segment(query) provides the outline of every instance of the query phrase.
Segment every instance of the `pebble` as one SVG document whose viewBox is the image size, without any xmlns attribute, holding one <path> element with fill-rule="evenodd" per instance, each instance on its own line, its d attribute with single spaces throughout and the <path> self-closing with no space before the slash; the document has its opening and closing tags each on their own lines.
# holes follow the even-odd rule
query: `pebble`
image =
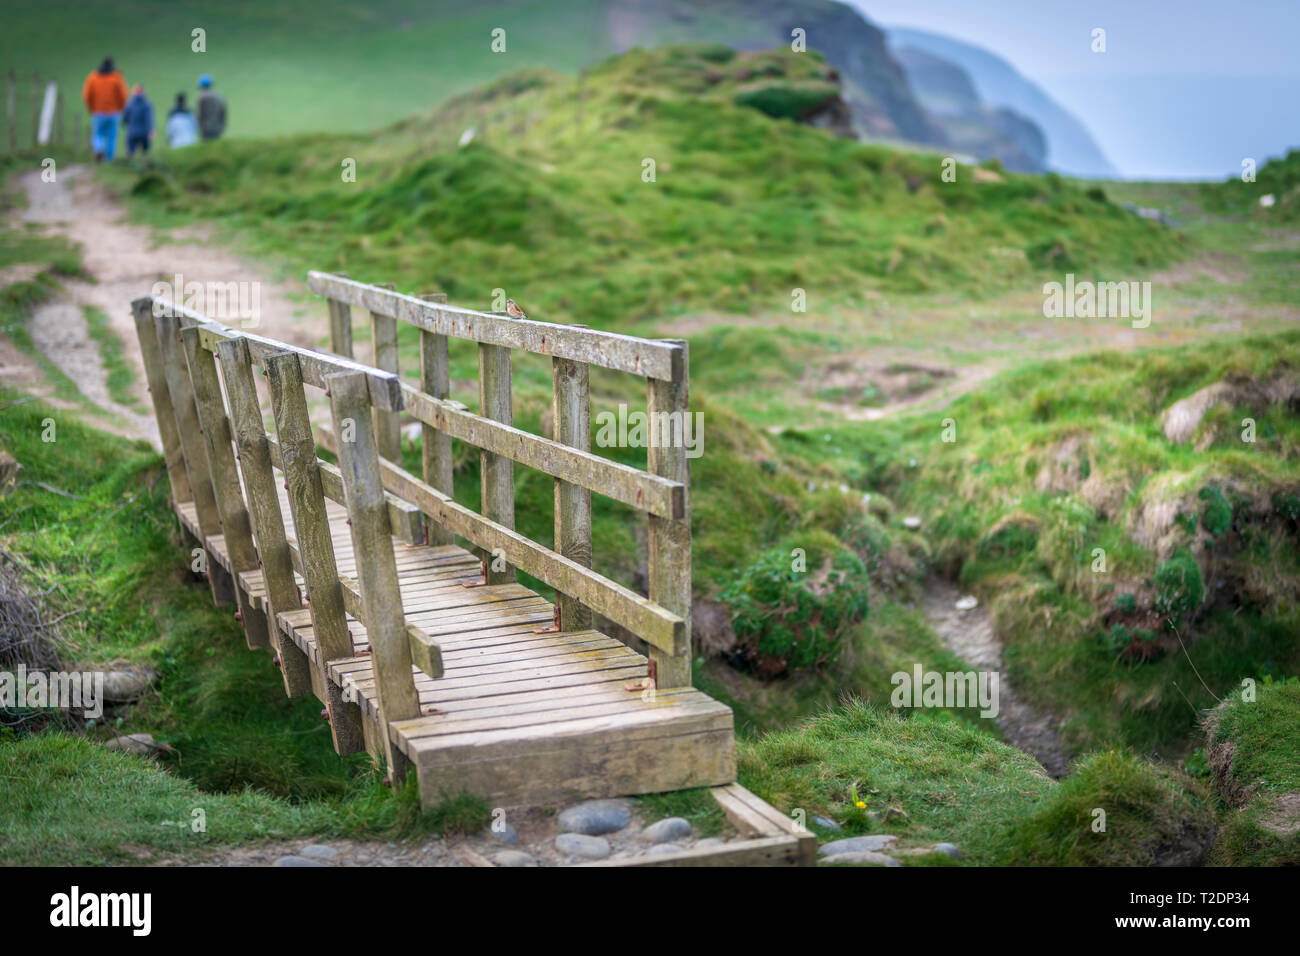
<svg viewBox="0 0 1300 956">
<path fill-rule="evenodd" d="M 527 853 L 516 850 L 502 850 L 493 855 L 492 860 L 498 867 L 533 867 L 537 865 L 534 859 Z"/>
<path fill-rule="evenodd" d="M 876 852 L 888 848 L 898 841 L 897 835 L 880 834 L 855 837 L 833 841 L 822 845 L 819 849 L 819 854 L 825 856 L 836 856 L 847 853 L 870 852 Z"/>
<path fill-rule="evenodd" d="M 558 821 L 560 829 L 583 835 L 597 836 L 621 830 L 631 822 L 630 806 L 623 800 L 592 800 L 567 809 L 559 814 Z"/>
<path fill-rule="evenodd" d="M 812 819 L 816 825 L 828 830 L 837 831 L 842 829 L 840 824 L 836 821 L 826 817 L 815 815 Z"/>
<path fill-rule="evenodd" d="M 942 842 L 933 846 L 932 851 L 943 853 L 955 859 L 962 859 L 962 854 L 956 845 L 946 842 Z"/>
<path fill-rule="evenodd" d="M 501 843 L 509 845 L 515 845 L 519 844 L 520 840 L 518 833 L 512 825 L 503 821 L 501 829 L 497 829 L 495 824 L 489 827 L 488 834 L 491 838 Z"/>
<path fill-rule="evenodd" d="M 299 855 L 303 857 L 307 857 L 319 860 L 332 860 L 340 855 L 338 850 L 330 846 L 318 845 L 309 845 L 299 849 Z"/>
<path fill-rule="evenodd" d="M 725 841 L 721 838 L 717 837 L 709 837 L 697 841 L 695 845 L 698 848 L 706 848 L 720 846 L 724 845 Z"/>
<path fill-rule="evenodd" d="M 978 601 L 976 597 L 967 595 L 960 598 L 955 602 L 955 608 L 962 611 L 971 610 L 978 606 Z"/>
<path fill-rule="evenodd" d="M 602 837 L 586 835 L 579 833 L 563 833 L 555 838 L 555 846 L 560 852 L 572 857 L 595 860 L 607 858 L 611 852 L 610 844 Z"/>
<path fill-rule="evenodd" d="M 642 834 L 651 842 L 657 844 L 671 843 L 675 841 L 688 838 L 692 831 L 691 824 L 682 817 L 670 817 L 658 821 L 646 827 Z"/>
<path fill-rule="evenodd" d="M 897 860 L 883 853 L 866 851 L 838 853 L 832 856 L 825 862 L 837 864 L 866 864 L 890 867 L 899 867 L 903 865 Z"/>
<path fill-rule="evenodd" d="M 316 860 L 306 858 L 301 856 L 290 855 L 278 858 L 272 864 L 273 867 L 322 867 L 326 865 Z"/>
<path fill-rule="evenodd" d="M 676 843 L 668 842 L 659 843 L 650 847 L 645 850 L 645 855 L 658 855 L 683 851 L 684 848 Z"/>
<path fill-rule="evenodd" d="M 903 518 L 903 524 L 905 528 L 912 529 L 918 529 L 921 525 L 921 519 L 916 516 L 908 516 Z"/>
</svg>

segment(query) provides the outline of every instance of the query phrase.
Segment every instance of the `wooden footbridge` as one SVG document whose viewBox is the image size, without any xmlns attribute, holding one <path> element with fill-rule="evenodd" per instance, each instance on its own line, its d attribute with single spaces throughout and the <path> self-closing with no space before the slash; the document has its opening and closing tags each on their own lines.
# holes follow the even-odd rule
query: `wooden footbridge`
<svg viewBox="0 0 1300 956">
<path fill-rule="evenodd" d="M 152 295 L 134 301 L 133 311 L 177 516 L 204 556 L 215 601 L 236 606 L 250 647 L 267 647 L 278 661 L 289 696 L 315 695 L 323 702 L 339 754 L 368 751 L 386 763 L 395 786 L 413 769 L 425 804 L 466 790 L 504 806 L 713 786 L 730 815 L 743 817 L 771 860 L 805 858 L 806 842 L 763 802 L 737 787 L 731 710 L 691 687 L 689 482 L 683 428 L 687 411 L 687 348 L 685 342 L 649 340 L 456 308 L 438 294 L 417 297 L 313 271 L 307 284 L 328 301 L 332 354 L 298 347 L 228 326 Z M 642 471 L 590 453 L 589 366 L 603 367 L 646 379 L 649 421 L 666 423 Z M 591 568 L 591 492 L 626 504 L 648 520 L 648 596 L 642 596 Z M 553 438 L 535 435 L 512 425 L 512 350 L 550 355 L 553 369 Z M 514 464 L 538 470 L 554 479 L 554 548 L 515 531 Z M 449 339 L 478 344 L 478 414 L 450 396 Z M 453 439 L 480 450 L 481 512 L 457 503 L 453 496 Z M 420 386 L 406 385 L 398 375 L 397 323 L 419 328 Z M 421 424 L 422 475 L 401 466 L 401 411 Z M 352 360 L 352 308 L 369 311 L 375 368 Z M 554 605 L 516 580 L 516 568 L 556 590 Z M 330 421 L 313 423 L 309 388 L 327 395 Z M 319 457 L 318 445 L 337 457 L 337 466 Z"/>
</svg>

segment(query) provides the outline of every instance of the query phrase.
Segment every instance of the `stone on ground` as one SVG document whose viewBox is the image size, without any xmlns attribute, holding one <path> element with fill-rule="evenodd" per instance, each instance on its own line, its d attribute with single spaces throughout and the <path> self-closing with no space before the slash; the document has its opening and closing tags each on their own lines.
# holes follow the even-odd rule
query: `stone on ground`
<svg viewBox="0 0 1300 956">
<path fill-rule="evenodd" d="M 558 823 L 561 830 L 592 836 L 597 836 L 621 830 L 631 822 L 631 811 L 627 802 L 620 800 L 593 800 L 568 808 L 559 814 Z"/>
</svg>

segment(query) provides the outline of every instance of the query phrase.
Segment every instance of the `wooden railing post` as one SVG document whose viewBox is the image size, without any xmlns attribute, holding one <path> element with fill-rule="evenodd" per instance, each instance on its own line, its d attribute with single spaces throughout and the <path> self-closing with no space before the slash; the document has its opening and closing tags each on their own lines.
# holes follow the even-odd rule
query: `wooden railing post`
<svg viewBox="0 0 1300 956">
<path fill-rule="evenodd" d="M 383 747 L 394 789 L 404 785 L 410 763 L 394 742 L 388 728 L 390 722 L 419 717 L 420 707 L 413 676 L 412 660 L 398 580 L 388 510 L 381 479 L 378 453 L 371 423 L 368 385 L 364 373 L 352 372 L 326 376 L 335 432 L 339 437 L 339 457 L 365 621 L 372 654 Z"/>
<path fill-rule="evenodd" d="M 329 298 L 328 302 L 330 325 L 330 337 L 331 349 L 335 354 L 349 358 L 353 358 L 353 337 L 351 313 L 351 305 Z M 348 278 L 348 273 L 338 273 L 339 277 Z"/>
<path fill-rule="evenodd" d="M 205 442 L 213 488 L 228 557 L 234 590 L 248 645 L 252 647 L 268 647 L 270 642 L 265 619 L 252 605 L 239 582 L 239 574 L 257 568 L 257 556 L 252 537 L 250 519 L 245 503 L 233 450 L 232 439 L 214 356 L 200 345 L 198 328 L 182 329 L 183 345 L 195 396 L 197 410 Z"/>
<path fill-rule="evenodd" d="M 334 552 L 300 366 L 296 354 L 282 351 L 267 357 L 265 366 L 272 395 L 272 409 L 281 451 L 281 457 L 315 637 L 322 662 L 321 682 L 328 695 L 326 703 L 338 753 L 356 752 L 364 745 L 356 709 L 344 705 L 327 673 L 329 662 L 354 655 Z"/>
<path fill-rule="evenodd" d="M 370 312 L 373 364 L 377 368 L 396 374 L 399 370 L 397 321 L 395 317 Z M 378 452 L 384 459 L 401 464 L 401 454 L 400 413 L 374 408 L 376 442 Z M 376 288 L 393 290 L 395 286 L 391 283 L 375 283 Z"/>
<path fill-rule="evenodd" d="M 426 423 L 422 425 L 422 475 L 426 483 L 450 497 L 454 497 L 453 480 L 453 464 L 451 436 Z M 422 392 L 438 399 L 448 399 L 450 395 L 450 376 L 449 349 L 447 336 L 420 329 L 421 376 L 420 387 Z M 427 532 L 429 545 L 451 545 L 455 539 L 451 532 L 435 523 L 428 522 Z M 446 295 L 441 293 L 427 293 L 420 296 L 423 301 L 446 303 Z"/>
<path fill-rule="evenodd" d="M 648 379 L 648 472 L 687 484 L 683 513 L 679 520 L 649 515 L 649 599 L 685 619 L 684 645 L 671 655 L 657 648 L 650 648 L 656 671 L 656 686 L 660 689 L 692 686 L 690 619 L 692 595 L 691 576 L 691 537 L 689 491 L 689 466 L 685 444 L 689 428 L 688 353 L 686 341 L 679 341 L 680 351 L 676 354 L 671 381 Z M 661 439 L 673 429 L 660 424 L 665 421 L 680 423 L 679 441 L 664 443 Z"/>
<path fill-rule="evenodd" d="M 230 407 L 231 422 L 252 518 L 267 595 L 269 629 L 278 654 L 286 692 L 289 697 L 304 696 L 312 692 L 310 668 L 306 655 L 278 625 L 277 614 L 300 609 L 302 604 L 296 583 L 273 471 L 247 343 L 243 338 L 218 342 L 217 355 L 221 363 Z"/>
<path fill-rule="evenodd" d="M 557 357 L 553 359 L 553 440 L 583 451 L 590 451 L 590 416 L 589 367 L 583 363 Z M 586 567 L 591 568 L 591 493 L 585 487 L 554 479 L 554 550 Z M 561 628 L 565 630 L 583 630 L 592 627 L 592 612 L 571 595 L 557 594 Z"/>
<path fill-rule="evenodd" d="M 207 547 L 207 537 L 221 533 L 221 526 L 192 386 L 181 340 L 179 316 L 165 312 L 153 318 L 176 425 L 195 506 L 202 544 L 207 551 L 206 560 L 207 571 L 215 602 L 220 606 L 235 603 L 235 589 L 232 581 Z"/>
<path fill-rule="evenodd" d="M 511 369 L 511 356 L 509 347 L 483 344 L 479 343 L 479 383 L 481 416 L 509 425 L 513 424 Z M 510 458 L 481 450 L 480 457 L 482 515 L 512 530 L 515 524 L 513 462 Z M 500 558 L 488 553 L 483 556 L 487 563 L 486 582 L 492 584 L 516 583 L 515 569 Z"/>
<path fill-rule="evenodd" d="M 152 299 L 143 297 L 132 302 L 133 315 L 148 387 L 158 426 L 173 502 L 186 503 L 194 500 L 188 477 L 163 365 L 163 361 L 152 313 Z"/>
</svg>

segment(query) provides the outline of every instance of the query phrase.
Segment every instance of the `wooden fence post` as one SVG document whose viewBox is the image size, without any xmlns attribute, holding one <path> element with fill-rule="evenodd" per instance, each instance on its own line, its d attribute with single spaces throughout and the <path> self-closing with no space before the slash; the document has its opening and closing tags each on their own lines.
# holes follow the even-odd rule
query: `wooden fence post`
<svg viewBox="0 0 1300 956">
<path fill-rule="evenodd" d="M 420 329 L 421 376 L 420 383 L 421 391 L 435 398 L 444 400 L 450 397 L 449 345 L 447 336 Z M 453 498 L 453 454 L 450 436 L 430 425 L 422 424 L 422 473 L 425 483 Z M 455 538 L 450 531 L 435 523 L 426 520 L 428 544 L 435 546 L 452 544 Z M 446 295 L 441 293 L 426 293 L 419 296 L 423 301 L 446 303 Z"/>
<path fill-rule="evenodd" d="M 337 687 L 328 677 L 328 662 L 355 655 L 347 623 L 341 583 L 338 575 L 314 441 L 298 357 L 293 352 L 279 352 L 267 357 L 265 366 L 272 394 L 272 409 L 281 451 L 281 458 L 315 636 L 322 663 L 321 683 L 328 695 L 326 703 L 338 753 L 350 753 L 359 750 L 360 724 L 348 725 L 354 710 L 337 701 Z"/>
<path fill-rule="evenodd" d="M 225 407 L 214 355 L 200 345 L 198 328 L 191 327 L 182 330 L 182 338 L 208 458 L 214 492 L 232 576 L 236 600 L 249 648 L 268 647 L 270 643 L 265 617 L 253 607 L 239 581 L 239 574 L 256 569 L 258 561 L 249 515 L 243 499 L 240 478 L 233 451 L 231 431 L 225 413 Z"/>
<path fill-rule="evenodd" d="M 152 312 L 153 304 L 151 297 L 134 300 L 132 307 L 147 384 L 159 430 L 173 500 L 176 504 L 194 501 L 185 463 L 163 366 L 163 362 Z"/>
<path fill-rule="evenodd" d="M 202 546 L 207 549 L 207 537 L 221 533 L 220 518 L 213 489 L 210 469 L 199 422 L 193 389 L 181 341 L 180 318 L 168 311 L 153 318 L 176 425 L 196 510 Z M 209 551 L 206 558 L 208 576 L 215 604 L 226 605 L 235 603 L 235 589 L 230 577 Z"/>
<path fill-rule="evenodd" d="M 379 708 L 382 744 L 394 789 L 404 785 L 411 764 L 392 739 L 388 724 L 420 716 L 418 695 L 414 683 L 411 655 L 397 573 L 388 510 L 380 475 L 378 453 L 372 429 L 368 384 L 364 372 L 330 374 L 325 378 L 331 402 L 335 432 L 339 437 L 339 463 L 343 478 L 359 587 L 371 650 Z"/>
<path fill-rule="evenodd" d="M 511 371 L 511 356 L 509 347 L 483 344 L 478 345 L 479 365 L 480 415 L 508 425 L 513 425 Z M 482 512 L 485 517 L 513 530 L 515 525 L 513 462 L 510 458 L 480 450 L 481 492 Z M 500 558 L 489 553 L 484 555 L 487 565 L 486 582 L 490 584 L 516 583 L 515 569 Z"/>
<path fill-rule="evenodd" d="M 553 362 L 553 440 L 583 451 L 590 451 L 589 366 L 584 363 L 556 357 Z M 556 479 L 554 483 L 554 550 L 586 567 L 591 567 L 591 492 L 586 488 Z M 592 625 L 592 611 L 573 597 L 557 593 L 561 629 L 571 631 L 589 629 Z"/>
<path fill-rule="evenodd" d="M 692 596 L 691 575 L 691 537 L 689 491 L 689 465 L 685 448 L 690 421 L 688 386 L 688 353 L 686 341 L 679 341 L 681 348 L 675 362 L 671 381 L 648 379 L 648 472 L 687 484 L 683 515 L 679 520 L 649 515 L 649 600 L 686 619 L 685 646 L 672 655 L 653 647 L 649 650 L 656 669 L 656 685 L 660 690 L 692 686 L 690 618 Z M 677 442 L 662 440 L 673 435 L 673 422 L 680 425 Z"/>
<path fill-rule="evenodd" d="M 397 374 L 399 370 L 397 318 L 370 312 L 373 367 Z M 401 451 L 400 412 L 374 408 L 376 442 L 379 455 L 386 459 L 400 465 Z M 392 290 L 396 287 L 391 283 L 374 283 L 376 288 Z"/>
<path fill-rule="evenodd" d="M 312 692 L 310 666 L 306 655 L 278 625 L 278 614 L 302 608 L 300 593 L 295 581 L 291 554 L 288 544 L 253 374 L 247 340 L 241 338 L 222 341 L 217 346 L 230 406 L 231 422 L 258 547 L 268 605 L 267 619 L 273 645 L 277 648 L 286 692 L 289 697 L 304 696 Z"/>
<path fill-rule="evenodd" d="M 353 358 L 353 340 L 351 310 L 350 305 L 332 299 L 328 299 L 330 326 L 330 337 L 331 349 L 335 354 L 349 358 Z M 347 273 L 340 272 L 336 274 L 344 278 L 348 277 Z"/>
</svg>

